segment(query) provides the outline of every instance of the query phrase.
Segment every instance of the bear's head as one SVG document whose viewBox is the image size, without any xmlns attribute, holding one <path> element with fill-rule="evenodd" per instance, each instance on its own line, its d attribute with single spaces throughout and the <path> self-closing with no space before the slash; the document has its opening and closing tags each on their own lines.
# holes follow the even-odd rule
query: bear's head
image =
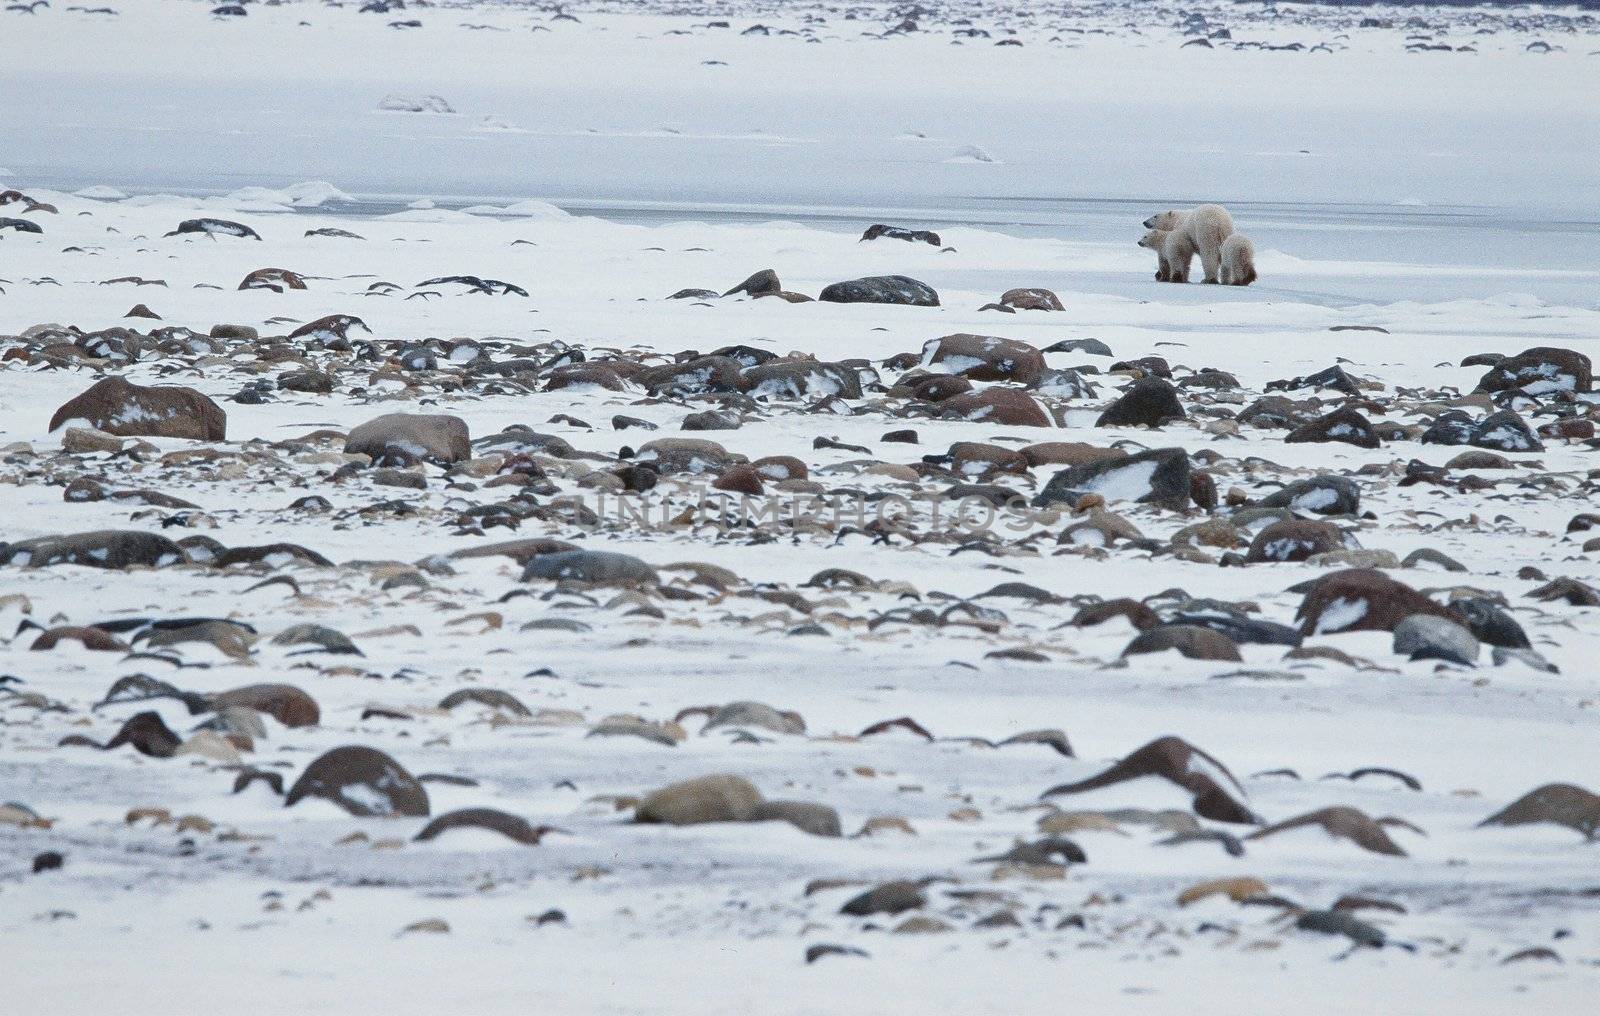
<svg viewBox="0 0 1600 1016">
<path fill-rule="evenodd" d="M 1152 216 L 1146 219 L 1143 224 L 1147 229 L 1151 229 L 1167 231 L 1176 228 L 1182 217 L 1182 212 L 1175 210 L 1168 210 Z"/>
<path fill-rule="evenodd" d="M 1138 241 L 1138 246 L 1149 249 L 1160 250 L 1169 231 L 1152 228 Z"/>
</svg>

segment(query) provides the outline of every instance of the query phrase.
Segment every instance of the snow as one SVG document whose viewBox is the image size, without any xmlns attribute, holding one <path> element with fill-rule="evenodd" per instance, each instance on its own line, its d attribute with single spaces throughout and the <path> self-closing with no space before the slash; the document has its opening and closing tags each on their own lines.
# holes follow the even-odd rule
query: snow
<svg viewBox="0 0 1600 1016">
<path fill-rule="evenodd" d="M 1164 654 L 1122 661 L 1131 626 L 1064 627 L 1073 609 L 1004 600 L 1005 628 L 866 626 L 897 607 L 943 607 L 1014 579 L 1066 596 L 1145 597 L 1164 589 L 1258 604 L 1263 618 L 1288 622 L 1300 598 L 1285 589 L 1326 572 L 1303 562 L 1225 568 L 1105 546 L 1096 528 L 1007 557 L 787 532 L 762 545 L 681 528 L 546 526 L 461 537 L 444 521 L 496 493 L 448 487 L 435 468 L 423 492 L 327 481 L 342 459 L 303 456 L 290 482 L 254 457 L 266 443 L 399 411 L 456 413 L 482 438 L 517 422 L 603 455 L 677 430 L 691 406 L 595 389 L 418 400 L 404 373 L 338 394 L 225 406 L 229 437 L 217 462 L 178 468 L 159 459 L 192 443 L 148 438 L 160 454 L 64 461 L 47 420 L 97 376 L 0 361 L 0 541 L 108 527 L 215 537 L 230 546 L 295 541 L 351 565 L 326 573 L 272 557 L 301 587 L 257 586 L 265 571 L 30 569 L 20 553 L 0 577 L 0 670 L 73 710 L 60 715 L 0 699 L 0 793 L 57 820 L 51 831 L 0 826 L 0 912 L 7 1004 L 20 1012 L 233 1011 L 740 1013 L 1143 1011 L 1349 1013 L 1573 1011 L 1593 998 L 1599 918 L 1591 902 L 1553 894 L 1593 884 L 1593 848 L 1568 829 L 1475 829 L 1485 815 L 1541 782 L 1594 783 L 1594 610 L 1528 601 L 1523 564 L 1600 583 L 1595 554 L 1562 537 L 1595 453 L 1556 441 L 1512 475 L 1568 483 L 1564 498 L 1371 484 L 1361 544 L 1397 553 L 1435 546 L 1470 569 L 1448 580 L 1504 597 L 1559 674 L 1515 666 L 1459 669 L 1394 657 L 1388 632 L 1346 632 L 1368 605 L 1335 600 L 1308 642 L 1374 661 L 1383 672 L 1283 658 L 1282 647 L 1243 646 L 1244 666 L 1298 681 L 1215 680 L 1236 668 Z M 732 31 L 702 29 L 708 15 L 573 6 L 577 24 L 516 3 L 406 9 L 424 28 L 399 32 L 353 6 L 251 4 L 247 18 L 211 19 L 208 5 L 121 0 L 118 18 L 0 13 L 8 46 L 4 184 L 59 205 L 44 234 L 0 240 L 0 334 L 48 321 L 109 328 L 136 300 L 118 275 L 166 279 L 138 295 L 173 325 L 253 324 L 268 336 L 329 313 L 359 313 L 382 341 L 446 337 L 703 353 L 729 343 L 874 362 L 953 332 L 1002 335 L 1038 346 L 1093 335 L 1116 353 L 1230 370 L 1252 391 L 1338 362 L 1389 387 L 1470 390 L 1484 369 L 1456 367 L 1464 355 L 1548 345 L 1598 351 L 1593 27 L 1576 30 L 1560 53 L 1526 54 L 1528 10 L 1199 6 L 1084 9 L 1058 34 L 1044 9 L 970 7 L 975 24 L 1017 27 L 1023 47 L 952 41 L 947 25 L 878 40 L 894 19 L 828 16 L 815 45 L 793 36 L 809 7 L 729 6 Z M 53 747 L 70 732 L 101 738 L 147 707 L 184 735 L 198 720 L 171 701 L 91 708 L 117 676 L 142 671 L 198 691 L 289 680 L 316 695 L 324 725 L 271 733 L 246 759 L 292 777 L 320 752 L 346 742 L 379 745 L 412 771 L 471 775 L 477 788 L 427 784 L 435 810 L 490 805 L 563 830 L 531 848 L 470 830 L 411 845 L 423 819 L 354 819 L 326 801 L 286 808 L 260 784 L 234 797 L 232 772 L 204 761 Z M 971 860 L 1038 836 L 1039 795 L 1171 732 L 1215 754 L 1273 821 L 1337 803 L 1416 822 L 1428 836 L 1390 830 L 1411 857 L 1377 857 L 1308 829 L 1257 843 L 1237 860 L 1210 843 L 1158 848 L 1149 829 L 1073 834 L 1091 858 L 1056 881 L 1000 881 Z M 1282 444 L 1281 433 L 1092 427 L 1124 379 L 1101 373 L 1102 400 L 1072 400 L 1059 430 L 769 407 L 739 430 L 701 434 L 747 456 L 798 454 L 824 486 L 905 493 L 865 464 L 915 465 L 959 440 L 1062 440 L 1264 456 L 1293 478 L 1453 456 L 1431 445 Z M 570 537 L 658 565 L 700 560 L 817 602 L 812 616 L 740 591 L 640 616 L 626 594 L 550 598 L 506 559 L 454 559 L 424 587 L 385 588 L 385 567 L 507 538 Z M 264 638 L 247 661 L 179 645 L 176 660 L 28 649 L 41 625 L 184 615 L 235 616 L 273 632 L 309 620 L 349 633 L 363 657 L 294 656 Z M 848 838 L 817 840 L 786 826 L 635 827 L 606 799 L 719 770 L 745 774 L 767 795 L 837 807 Z M 1262 282 L 1247 289 L 1156 285 L 1136 241 L 1144 214 L 1194 198 L 1223 200 L 1258 244 Z M 932 876 L 1017 898 L 1026 927 L 898 936 L 837 914 L 855 887 L 804 895 L 808 881 Z M 1201 879 L 1238 874 L 1317 907 L 1353 891 L 1401 899 L 1409 912 L 1374 918 L 1420 950 L 1345 953 L 1346 942 L 1286 930 L 1270 907 L 1176 907 L 1176 892 Z M 722 289 L 767 266 L 800 293 L 861 275 L 908 273 L 940 291 L 941 309 L 662 299 L 686 285 Z M 668 720 L 684 707 L 743 699 L 801 712 L 811 735 L 747 744 L 690 720 L 680 747 L 584 733 L 613 712 Z M 115 501 L 63 503 L 59 479 L 98 471 L 201 503 L 199 527 Z M 163 359 L 128 366 L 131 381 L 192 385 L 221 401 L 264 375 L 242 356 L 168 374 Z M 366 297 L 367 286 L 467 272 L 525 285 L 531 297 Z M 1177 49 L 1188 11 L 1254 40 L 1340 42 L 1334 54 Z M 1095 489 L 1153 539 L 1197 520 L 1137 505 L 1155 466 L 1112 471 Z M 1060 809 L 1189 806 L 1170 782 L 1149 780 L 1051 801 Z M 466 686 L 507 689 L 545 719 L 508 723 L 436 703 Z M 1007 289 L 1035 284 L 1062 295 L 1067 314 L 977 312 Z M 146 804 L 207 817 L 253 841 L 123 821 Z M 242 220 L 265 238 L 159 237 L 195 213 Z M 1476 54 L 1405 53 L 1410 16 L 1422 17 Z M 236 291 L 245 273 L 272 264 L 307 275 L 305 292 Z M 876 221 L 937 230 L 954 250 L 858 237 Z M 1036 746 L 973 746 L 1048 725 L 1068 732 L 1076 759 Z M 802 588 L 813 573 L 838 566 L 884 582 L 877 592 Z M 375 112 L 387 96 L 447 96 L 456 114 Z M 853 737 L 868 724 L 907 714 L 939 736 Z M 1423 782 L 1323 780 L 1363 765 L 1395 765 Z M 902 815 L 918 833 L 848 837 L 878 815 Z M 421 514 L 372 522 L 357 511 L 399 496 Z M 871 952 L 804 963 L 804 946 L 826 940 Z M 1558 949 L 1564 965 L 1500 962 L 1532 944 Z M 26 874 L 42 848 L 67 854 L 63 871 Z M 995 648 L 1035 648 L 1047 664 L 985 658 Z M 326 517 L 286 510 L 309 493 L 334 502 Z M 360 718 L 371 705 L 415 711 L 412 723 Z M 1227 475 L 1257 497 L 1285 476 Z M 609 429 L 619 412 L 659 425 L 655 434 Z M 303 236 L 324 225 L 360 232 L 367 242 Z M 448 935 L 398 932 L 428 917 L 449 921 Z M 879 442 L 902 425 L 919 430 L 918 446 Z M 1053 369 L 1113 362 L 1053 352 Z M 1441 582 L 1434 572 L 1396 571 L 1419 589 Z M 1395 29 L 1355 30 L 1370 15 L 1397 18 Z M 873 453 L 813 448 L 819 434 Z M 563 490 L 596 463 L 569 462 Z M 557 907 L 566 925 L 528 920 Z"/>
</svg>

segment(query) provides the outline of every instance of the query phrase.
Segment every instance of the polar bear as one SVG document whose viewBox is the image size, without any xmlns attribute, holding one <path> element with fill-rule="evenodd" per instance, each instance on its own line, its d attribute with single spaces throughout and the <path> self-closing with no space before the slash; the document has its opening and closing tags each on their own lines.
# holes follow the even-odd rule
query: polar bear
<svg viewBox="0 0 1600 1016">
<path fill-rule="evenodd" d="M 1217 283 L 1221 244 L 1233 231 L 1233 223 L 1230 213 L 1219 205 L 1207 204 L 1185 211 L 1169 210 L 1150 217 L 1143 222 L 1147 229 L 1168 230 L 1185 234 L 1201 258 L 1205 283 Z"/>
<path fill-rule="evenodd" d="M 1155 276 L 1157 281 L 1187 283 L 1193 257 L 1196 252 L 1194 246 L 1183 232 L 1155 229 L 1150 229 L 1139 242 L 1138 246 L 1156 251 L 1158 258 L 1158 270 Z"/>
<path fill-rule="evenodd" d="M 1258 278 L 1254 263 L 1254 246 L 1249 238 L 1239 233 L 1232 233 L 1223 243 L 1220 249 L 1219 282 L 1224 285 L 1248 286 Z"/>
</svg>

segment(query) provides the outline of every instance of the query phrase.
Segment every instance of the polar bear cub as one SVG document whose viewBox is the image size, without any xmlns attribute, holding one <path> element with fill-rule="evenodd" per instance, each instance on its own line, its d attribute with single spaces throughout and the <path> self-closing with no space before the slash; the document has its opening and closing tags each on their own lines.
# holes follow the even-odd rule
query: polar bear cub
<svg viewBox="0 0 1600 1016">
<path fill-rule="evenodd" d="M 1158 258 L 1158 270 L 1155 277 L 1159 282 L 1187 282 L 1193 258 L 1196 252 L 1194 246 L 1185 234 L 1179 231 L 1151 228 L 1138 243 L 1139 247 L 1155 250 Z"/>
<path fill-rule="evenodd" d="M 1233 232 L 1233 223 L 1230 213 L 1218 204 L 1204 204 L 1187 211 L 1169 210 L 1150 217 L 1144 221 L 1145 228 L 1183 233 L 1200 257 L 1206 283 L 1217 283 L 1222 244 Z"/>
<path fill-rule="evenodd" d="M 1224 285 L 1248 286 L 1258 278 L 1254 263 L 1254 246 L 1249 238 L 1239 233 L 1233 233 L 1223 243 L 1220 249 L 1219 282 Z"/>
</svg>

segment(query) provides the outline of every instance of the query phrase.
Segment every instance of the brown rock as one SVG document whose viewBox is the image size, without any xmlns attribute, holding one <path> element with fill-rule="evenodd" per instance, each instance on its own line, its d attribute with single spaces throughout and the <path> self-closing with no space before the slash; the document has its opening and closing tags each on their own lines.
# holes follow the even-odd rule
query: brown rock
<svg viewBox="0 0 1600 1016">
<path fill-rule="evenodd" d="M 1051 421 L 1039 404 L 1023 391 L 1007 388 L 990 388 L 980 392 L 970 392 L 954 396 L 938 403 L 942 416 L 958 418 L 973 422 L 1011 426 L 1050 427 Z"/>
<path fill-rule="evenodd" d="M 207 441 L 220 441 L 226 439 L 226 414 L 214 401 L 192 388 L 173 386 L 138 386 L 118 377 L 107 377 L 65 404 L 53 415 L 48 429 L 53 432 L 71 421 L 80 420 L 105 433 L 117 436 L 163 437 Z"/>
</svg>

